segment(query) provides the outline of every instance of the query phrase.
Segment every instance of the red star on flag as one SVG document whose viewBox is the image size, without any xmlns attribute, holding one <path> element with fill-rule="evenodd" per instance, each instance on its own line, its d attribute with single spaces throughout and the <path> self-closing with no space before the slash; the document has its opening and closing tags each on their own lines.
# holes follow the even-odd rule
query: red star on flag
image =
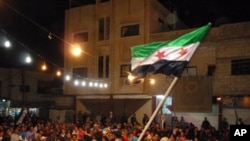
<svg viewBox="0 0 250 141">
<path fill-rule="evenodd" d="M 182 57 L 183 55 L 187 54 L 187 49 L 183 48 L 182 47 L 179 53 Z"/>
<path fill-rule="evenodd" d="M 166 52 L 164 51 L 157 51 L 156 58 L 157 56 L 159 60 L 165 57 L 164 53 Z"/>
</svg>

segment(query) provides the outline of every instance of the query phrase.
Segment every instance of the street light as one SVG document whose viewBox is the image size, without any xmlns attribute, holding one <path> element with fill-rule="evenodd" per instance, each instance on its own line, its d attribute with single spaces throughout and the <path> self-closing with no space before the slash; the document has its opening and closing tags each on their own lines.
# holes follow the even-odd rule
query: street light
<svg viewBox="0 0 250 141">
<path fill-rule="evenodd" d="M 75 56 L 80 56 L 82 52 L 82 50 L 80 46 L 78 45 L 74 45 L 73 47 L 72 45 L 71 53 Z"/>
</svg>

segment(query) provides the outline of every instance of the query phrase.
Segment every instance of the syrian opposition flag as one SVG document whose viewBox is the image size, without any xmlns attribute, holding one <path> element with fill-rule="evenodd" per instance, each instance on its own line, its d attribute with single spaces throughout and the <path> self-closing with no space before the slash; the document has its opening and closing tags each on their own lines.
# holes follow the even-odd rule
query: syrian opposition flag
<svg viewBox="0 0 250 141">
<path fill-rule="evenodd" d="M 142 78 L 148 73 L 156 74 L 161 73 L 166 75 L 179 77 L 185 68 L 202 40 L 206 35 L 211 26 L 211 23 L 210 23 L 193 31 L 183 35 L 171 41 L 157 42 L 141 45 L 135 46 L 131 48 L 131 54 L 132 58 L 131 63 L 131 71 L 132 69 L 131 75 Z"/>
</svg>

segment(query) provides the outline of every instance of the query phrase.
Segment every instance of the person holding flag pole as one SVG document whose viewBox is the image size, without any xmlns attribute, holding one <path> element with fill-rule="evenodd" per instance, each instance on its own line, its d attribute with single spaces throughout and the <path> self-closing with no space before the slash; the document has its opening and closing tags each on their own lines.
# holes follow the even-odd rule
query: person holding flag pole
<svg viewBox="0 0 250 141">
<path fill-rule="evenodd" d="M 28 112 L 27 109 L 28 108 L 23 107 L 21 111 L 20 116 L 17 121 L 16 124 L 17 125 L 21 124 L 23 121 Z"/>
<path fill-rule="evenodd" d="M 147 73 L 155 74 L 159 73 L 164 74 L 170 76 L 175 76 L 172 82 L 166 91 L 163 98 L 158 105 L 147 123 L 139 137 L 137 141 L 140 141 L 151 124 L 153 120 L 169 94 L 172 89 L 181 75 L 191 58 L 211 27 L 211 23 L 208 24 L 181 36 L 171 41 L 155 42 L 147 44 L 131 47 L 131 57 L 132 55 L 131 64 L 131 70 L 132 70 L 127 79 L 126 82 L 129 85 L 138 83 L 142 82 L 143 78 L 147 75 Z"/>
</svg>

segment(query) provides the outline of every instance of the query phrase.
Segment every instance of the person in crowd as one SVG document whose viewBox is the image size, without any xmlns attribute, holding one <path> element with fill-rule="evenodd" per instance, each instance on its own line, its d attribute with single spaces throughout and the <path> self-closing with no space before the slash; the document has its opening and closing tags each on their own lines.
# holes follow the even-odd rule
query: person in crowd
<svg viewBox="0 0 250 141">
<path fill-rule="evenodd" d="M 186 129 L 182 131 L 186 131 L 186 136 L 187 140 L 194 140 L 195 136 L 195 125 L 194 127 L 193 123 L 190 123 L 188 127 L 186 128 L 184 128 Z"/>
<path fill-rule="evenodd" d="M 130 123 L 133 125 L 136 125 L 138 123 L 137 118 L 135 112 L 130 119 Z"/>
<path fill-rule="evenodd" d="M 224 131 L 228 129 L 229 125 L 229 124 L 226 118 L 224 117 L 221 122 L 221 123 L 220 127 L 222 131 Z"/>
<path fill-rule="evenodd" d="M 172 119 L 172 128 L 174 128 L 178 126 L 179 128 L 179 121 L 177 116 L 173 116 Z"/>
<path fill-rule="evenodd" d="M 66 136 L 66 130 L 63 128 L 62 128 L 58 136 L 58 138 L 62 139 L 63 141 Z"/>
<path fill-rule="evenodd" d="M 69 132 L 67 132 L 65 137 L 64 140 L 65 141 L 72 141 L 72 134 Z"/>
<path fill-rule="evenodd" d="M 93 137 L 92 138 L 92 134 L 90 128 L 87 127 L 86 129 L 86 133 L 84 135 L 83 140 L 86 141 L 91 141 Z"/>
<path fill-rule="evenodd" d="M 19 133 L 18 133 L 20 137 L 20 140 L 27 140 L 26 137 L 27 132 L 26 131 L 26 127 L 23 125 L 19 126 L 20 128 Z"/>
<path fill-rule="evenodd" d="M 76 134 L 72 134 L 72 138 L 71 141 L 78 141 L 78 135 Z"/>
<path fill-rule="evenodd" d="M 210 124 L 210 123 L 207 118 L 208 117 L 204 117 L 204 120 L 202 121 L 201 128 L 208 129 L 209 129 L 211 125 Z"/>
<path fill-rule="evenodd" d="M 102 136 L 102 140 L 100 141 L 109 141 L 108 137 L 106 136 Z"/>
<path fill-rule="evenodd" d="M 146 125 L 149 120 L 149 118 L 147 114 L 144 114 L 142 121 L 144 127 L 145 125 L 146 127 Z"/>
<path fill-rule="evenodd" d="M 121 129 L 121 134 L 123 141 L 129 141 L 128 132 L 126 129 Z"/>
<path fill-rule="evenodd" d="M 37 118 L 35 125 L 31 120 L 26 120 L 22 123 L 15 126 L 8 124 L 8 119 L 3 120 L 0 124 L 0 141 L 16 141 L 15 137 L 19 136 L 18 141 L 41 141 L 42 136 L 46 137 L 45 141 L 70 141 L 74 140 L 81 141 L 117 141 L 123 140 L 124 141 L 137 141 L 143 130 L 144 125 L 137 122 L 137 123 L 133 125 L 129 122 L 130 123 L 123 123 L 115 121 L 108 124 L 106 123 L 103 124 L 99 121 L 92 121 L 91 118 L 82 123 L 65 121 L 60 123 L 52 121 L 48 119 L 41 119 Z M 175 141 L 178 139 L 184 138 L 187 140 L 197 140 L 201 141 L 214 140 L 228 140 L 229 136 L 229 129 L 225 127 L 225 131 L 222 132 L 221 128 L 217 129 L 210 125 L 211 126 L 204 126 L 205 124 L 202 122 L 204 124 L 202 128 L 200 129 L 193 124 L 187 124 L 184 131 L 180 126 L 173 127 L 167 124 L 165 128 L 160 128 L 160 124 L 157 120 L 153 120 L 151 124 L 142 138 L 142 141 L 157 141 L 164 140 Z M 73 134 L 72 135 L 74 127 L 78 127 L 78 132 L 82 126 L 85 132 L 83 137 L 77 137 L 77 134 Z M 77 139 L 73 139 L 75 135 L 76 135 Z M 244 124 L 242 121 L 238 124 Z M 89 115 L 89 117 L 95 117 L 93 116 Z M 15 129 L 21 130 L 19 131 Z M 17 132 L 17 136 L 15 135 Z"/>
<path fill-rule="evenodd" d="M 176 136 L 173 134 L 171 134 L 168 139 L 168 141 L 176 141 Z"/>
<path fill-rule="evenodd" d="M 138 129 L 135 129 L 134 131 L 130 133 L 129 140 L 132 141 L 137 141 L 142 131 Z"/>
<path fill-rule="evenodd" d="M 186 141 L 186 139 L 187 139 L 184 131 L 181 131 L 179 136 L 178 137 L 179 141 Z"/>
<path fill-rule="evenodd" d="M 188 123 L 186 122 L 183 116 L 181 116 L 181 118 L 179 122 L 179 125 L 182 130 L 186 130 L 185 129 Z"/>
<path fill-rule="evenodd" d="M 2 130 L 0 130 L 0 141 L 2 141 L 4 137 L 4 131 Z"/>
<path fill-rule="evenodd" d="M 40 140 L 36 140 L 39 141 L 47 141 L 47 137 L 43 136 L 42 137 L 41 135 Z"/>
<path fill-rule="evenodd" d="M 152 141 L 160 141 L 161 138 L 158 132 L 156 132 L 153 134 Z"/>
<path fill-rule="evenodd" d="M 11 137 L 12 131 L 13 128 L 11 127 L 7 129 L 6 129 L 4 133 L 2 141 L 10 141 Z"/>
<path fill-rule="evenodd" d="M 92 141 L 94 139 L 98 141 L 102 140 L 102 135 L 103 137 L 102 131 L 98 131 L 94 132 L 92 136 Z"/>
<path fill-rule="evenodd" d="M 78 135 L 79 129 L 77 125 L 74 125 L 73 129 L 71 133 L 73 135 Z"/>
<path fill-rule="evenodd" d="M 159 140 L 162 141 L 168 141 L 168 138 L 167 137 L 163 137 Z"/>
<path fill-rule="evenodd" d="M 34 141 L 39 141 L 43 138 L 41 137 L 46 137 L 43 135 L 43 131 L 44 130 L 40 129 L 35 133 L 35 137 L 31 140 Z M 43 139 L 44 141 L 44 138 Z"/>
<path fill-rule="evenodd" d="M 123 123 L 128 123 L 128 120 L 127 116 L 125 112 L 123 112 L 121 118 L 120 117 L 120 121 L 123 125 Z"/>
<path fill-rule="evenodd" d="M 165 130 L 164 128 L 162 132 L 164 136 L 169 137 L 173 132 L 170 125 L 166 125 Z"/>
<path fill-rule="evenodd" d="M 27 132 L 26 137 L 28 141 L 31 141 L 35 138 L 36 132 L 34 129 L 34 127 L 32 124 L 30 127 L 29 125 L 29 130 Z"/>
<path fill-rule="evenodd" d="M 53 128 L 52 130 L 50 127 L 50 123 L 49 123 L 42 128 L 44 129 L 42 135 L 47 136 L 45 137 L 50 137 L 52 133 Z"/>
<path fill-rule="evenodd" d="M 84 135 L 85 133 L 85 131 L 83 127 L 79 126 L 78 130 L 79 128 L 78 135 L 78 140 L 83 140 Z"/>
<path fill-rule="evenodd" d="M 236 123 L 236 125 L 244 125 L 244 123 L 241 118 L 237 118 Z"/>
<path fill-rule="evenodd" d="M 151 141 L 153 137 L 153 133 L 149 128 L 145 133 L 144 138 L 143 136 L 144 141 Z"/>
<path fill-rule="evenodd" d="M 19 141 L 20 139 L 18 132 L 19 134 L 19 128 L 17 127 L 13 130 L 15 131 L 11 134 L 10 139 L 10 141 Z"/>
</svg>

